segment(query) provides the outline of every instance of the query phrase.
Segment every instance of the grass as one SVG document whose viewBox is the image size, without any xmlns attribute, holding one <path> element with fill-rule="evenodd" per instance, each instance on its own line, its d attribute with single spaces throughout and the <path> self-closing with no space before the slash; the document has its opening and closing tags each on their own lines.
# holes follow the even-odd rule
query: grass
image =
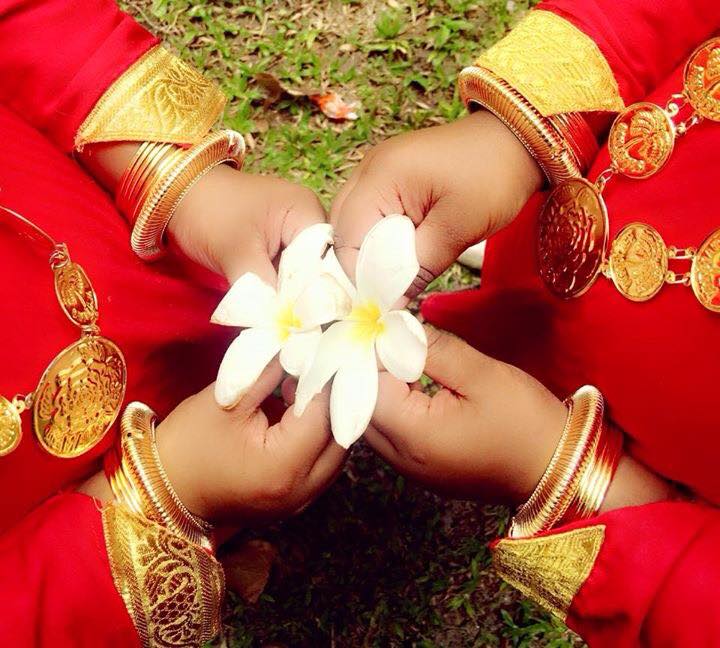
<svg viewBox="0 0 720 648">
<path fill-rule="evenodd" d="M 305 0 L 301 2 L 170 0 L 128 0 L 124 6 L 190 62 L 220 83 L 230 99 L 224 123 L 248 135 L 251 148 L 247 170 L 282 175 L 315 189 L 327 205 L 353 166 L 373 144 L 405 130 L 423 128 L 455 119 L 464 112 L 455 89 L 456 73 L 483 49 L 503 35 L 528 7 L 529 0 L 443 0 L 411 1 Z M 360 442 L 339 481 L 305 513 L 281 525 L 256 533 L 279 548 L 279 556 L 267 589 L 257 604 L 249 605 L 231 595 L 226 624 L 227 645 L 234 647 L 381 647 L 580 646 L 580 642 L 562 626 L 500 582 L 491 569 L 487 542 L 503 531 L 509 518 L 507 509 L 441 499 L 399 477 Z M 305 92 L 332 89 L 361 104 L 358 121 L 333 124 L 306 100 L 286 98 L 267 108 L 262 90 L 253 80 L 258 73 L 273 73 L 286 88 Z M 433 289 L 446 290 L 476 284 L 477 278 L 457 265 L 434 283 Z"/>
</svg>

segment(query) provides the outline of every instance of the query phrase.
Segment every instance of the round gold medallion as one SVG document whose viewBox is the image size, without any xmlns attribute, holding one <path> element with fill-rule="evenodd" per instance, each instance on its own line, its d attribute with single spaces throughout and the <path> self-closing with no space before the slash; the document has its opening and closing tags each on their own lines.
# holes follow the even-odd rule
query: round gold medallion
<svg viewBox="0 0 720 648">
<path fill-rule="evenodd" d="M 620 293 L 631 301 L 645 301 L 657 294 L 664 284 L 669 265 L 667 248 L 659 233 L 651 226 L 637 222 L 626 225 L 616 236 L 612 244 L 608 264 L 611 279 Z"/>
<path fill-rule="evenodd" d="M 88 451 L 101 441 L 117 417 L 123 400 L 126 383 L 126 364 L 120 349 L 108 339 L 97 336 L 86 336 L 64 349 L 46 369 L 38 385 L 33 402 L 33 426 L 39 442 L 48 452 L 58 457 L 69 458 L 78 456 Z"/>
<path fill-rule="evenodd" d="M 720 312 L 720 229 L 717 229 L 705 240 L 698 250 L 693 260 L 691 271 L 691 286 L 696 297 L 706 309 L 716 312 Z"/>
<path fill-rule="evenodd" d="M 605 203 L 594 185 L 581 177 L 561 183 L 551 192 L 539 216 L 538 259 L 541 277 L 553 292 L 563 298 L 577 297 L 587 291 L 597 277 L 603 260 L 608 238 L 608 218 Z"/>
<path fill-rule="evenodd" d="M 685 68 L 684 75 L 685 92 L 690 103 L 699 116 L 715 121 L 720 121 L 720 38 L 714 38 L 700 46 L 691 56 Z"/>
<path fill-rule="evenodd" d="M 608 145 L 613 167 L 618 172 L 630 178 L 641 179 L 651 176 L 662 168 L 672 153 L 675 139 L 675 128 L 668 114 L 657 105 L 650 103 L 637 103 L 630 106 L 617 117 L 612 126 L 608 140 Z"/>
<path fill-rule="evenodd" d="M 22 432 L 20 414 L 11 402 L 4 397 L 0 395 L 0 456 L 4 456 L 14 451 L 20 443 Z"/>
</svg>

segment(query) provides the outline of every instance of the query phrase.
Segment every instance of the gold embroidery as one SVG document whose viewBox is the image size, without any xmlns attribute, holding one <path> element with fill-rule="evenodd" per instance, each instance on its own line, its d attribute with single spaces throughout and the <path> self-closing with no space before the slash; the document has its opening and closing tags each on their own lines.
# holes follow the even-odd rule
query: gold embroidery
<svg viewBox="0 0 720 648">
<path fill-rule="evenodd" d="M 221 566 L 208 552 L 144 518 L 135 515 L 120 505 L 107 505 L 102 512 L 104 533 L 113 579 L 137 630 L 143 647 L 157 648 L 201 646 L 218 634 L 220 627 L 220 611 L 224 589 L 224 578 Z"/>
<path fill-rule="evenodd" d="M 515 540 L 505 539 L 499 542 L 493 554 L 493 563 L 498 574 L 507 582 L 528 597 L 564 620 L 573 599 L 591 571 L 604 540 L 605 525 L 598 525 L 542 537 Z"/>
<path fill-rule="evenodd" d="M 617 83 L 609 65 L 593 40 L 566 20 L 549 11 L 535 10 L 529 13 L 505 38 L 482 54 L 475 64 L 490 70 L 503 79 L 524 96 L 545 117 L 562 113 L 597 111 L 621 111 L 624 107 Z"/>
<path fill-rule="evenodd" d="M 225 102 L 225 97 L 218 87 L 159 45 L 148 52 L 129 68 L 103 95 L 83 123 L 76 136 L 75 146 L 79 151 L 87 143 L 113 141 L 157 141 L 184 144 L 196 144 L 207 134 L 222 112 Z"/>
</svg>

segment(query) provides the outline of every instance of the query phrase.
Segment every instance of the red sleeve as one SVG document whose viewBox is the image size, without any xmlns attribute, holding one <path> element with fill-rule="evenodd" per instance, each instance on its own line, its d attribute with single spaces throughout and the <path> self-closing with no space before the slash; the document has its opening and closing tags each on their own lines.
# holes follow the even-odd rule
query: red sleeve
<svg viewBox="0 0 720 648">
<path fill-rule="evenodd" d="M 720 30 L 720 3 L 716 0 L 686 0 L 682 2 L 675 0 L 545 0 L 536 8 L 552 12 L 564 18 L 591 38 L 598 46 L 609 64 L 618 83 L 621 95 L 627 104 L 643 99 L 660 81 L 685 60 L 692 50 Z"/>
<path fill-rule="evenodd" d="M 99 505 L 90 497 L 79 494 L 65 494 L 50 499 L 0 538 L 0 645 L 63 648 L 77 648 L 102 646 L 129 648 L 140 645 L 138 636 L 122 600 L 115 587 L 108 560 Z"/>
<path fill-rule="evenodd" d="M 584 526 L 605 525 L 604 540 L 589 575 L 572 602 L 566 622 L 592 646 L 612 646 L 616 648 L 643 646 L 720 646 L 720 599 L 716 596 L 720 588 L 720 510 L 701 505 L 681 502 L 664 502 L 615 510 L 589 520 Z M 561 533 L 584 525 L 576 524 L 556 530 Z"/>
<path fill-rule="evenodd" d="M 113 0 L 0 0 L 0 101 L 13 110 L 23 119 L 42 131 L 64 151 L 72 151 L 76 131 L 106 89 L 136 60 L 157 43 L 156 39 L 126 14 L 120 11 Z"/>
</svg>

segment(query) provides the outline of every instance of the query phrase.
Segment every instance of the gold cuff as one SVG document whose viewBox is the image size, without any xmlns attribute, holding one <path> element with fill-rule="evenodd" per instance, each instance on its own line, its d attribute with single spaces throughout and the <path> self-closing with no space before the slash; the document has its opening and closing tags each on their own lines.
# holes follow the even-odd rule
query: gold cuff
<svg viewBox="0 0 720 648">
<path fill-rule="evenodd" d="M 139 150 L 118 187 L 124 193 L 118 193 L 116 199 L 123 200 L 123 207 L 133 223 L 131 246 L 134 252 L 143 260 L 150 261 L 159 258 L 164 250 L 163 238 L 165 230 L 180 202 L 193 185 L 204 175 L 219 164 L 229 163 L 241 169 L 245 151 L 244 139 L 240 134 L 230 130 L 224 130 L 210 134 L 200 143 L 185 151 L 166 151 L 153 158 L 154 162 L 144 164 L 137 161 L 146 151 Z M 145 180 L 138 179 L 139 188 L 132 190 L 133 184 L 125 176 L 140 174 Z M 147 165 L 152 167 L 149 172 L 144 171 Z M 132 196 L 127 197 L 127 191 L 132 191 Z"/>
<path fill-rule="evenodd" d="M 199 142 L 219 119 L 225 105 L 225 97 L 216 85 L 162 47 L 158 46 L 150 50 L 123 73 L 102 96 L 78 130 L 75 142 L 76 149 L 80 150 L 89 143 L 116 141 L 155 141 L 189 145 Z"/>
<path fill-rule="evenodd" d="M 604 400 L 601 393 L 593 386 L 583 386 L 566 403 L 569 409 L 567 421 L 558 445 L 543 476 L 526 503 L 519 508 L 513 519 L 509 532 L 509 538 L 529 537 L 550 530 L 559 523 L 588 518 L 597 513 L 603 501 L 622 452 L 622 438 L 619 430 L 604 425 Z"/>
<path fill-rule="evenodd" d="M 191 513 L 177 495 L 164 470 L 157 450 L 155 434 L 155 413 L 142 403 L 134 402 L 128 405 L 121 419 L 121 446 L 119 455 L 111 450 L 106 456 L 105 471 L 116 499 L 136 515 L 141 515 L 163 526 L 176 535 L 207 550 L 213 550 L 212 525 Z"/>
<path fill-rule="evenodd" d="M 558 184 L 568 179 L 582 176 L 597 150 L 597 142 L 589 127 L 580 115 L 562 116 L 554 118 L 545 117 L 524 97 L 506 82 L 489 70 L 477 67 L 469 67 L 462 71 L 459 78 L 460 93 L 469 110 L 483 107 L 491 112 L 509 128 L 534 158 L 552 184 Z M 577 149 L 573 148 L 573 140 Z"/>
<path fill-rule="evenodd" d="M 203 645 L 217 636 L 221 629 L 221 612 L 225 586 L 223 570 L 219 562 L 208 552 L 142 516 L 135 515 L 123 506 L 111 504 L 102 508 L 102 519 L 105 542 L 113 580 L 137 631 L 142 648 L 184 648 Z"/>
</svg>

